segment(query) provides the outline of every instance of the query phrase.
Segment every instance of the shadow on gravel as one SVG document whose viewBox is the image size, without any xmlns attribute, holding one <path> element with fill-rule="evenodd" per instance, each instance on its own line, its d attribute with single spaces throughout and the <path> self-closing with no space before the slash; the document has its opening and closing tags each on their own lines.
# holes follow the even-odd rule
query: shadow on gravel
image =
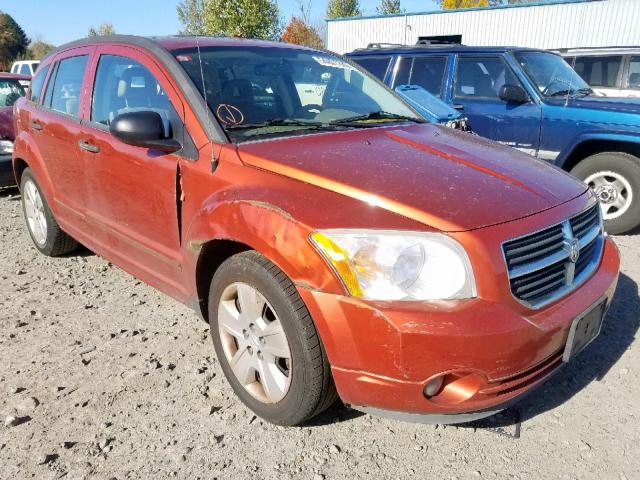
<svg viewBox="0 0 640 480">
<path fill-rule="evenodd" d="M 17 187 L 3 187 L 5 188 L 0 188 L 0 198 L 8 198 L 9 201 L 16 201 L 20 200 L 20 193 Z"/>
<path fill-rule="evenodd" d="M 603 379 L 633 342 L 640 326 L 640 300 L 636 282 L 621 272 L 615 296 L 604 322 L 600 336 L 573 361 L 565 365 L 548 381 L 530 395 L 510 408 L 492 417 L 458 426 L 472 428 L 500 428 L 519 424 L 540 414 L 553 409 L 564 403 L 580 392 L 593 381 L 599 381 Z"/>
<path fill-rule="evenodd" d="M 326 410 L 303 425 L 305 427 L 318 427 L 352 420 L 361 416 L 365 415 L 364 413 L 359 411 L 348 408 L 338 399 L 333 405 Z"/>
</svg>

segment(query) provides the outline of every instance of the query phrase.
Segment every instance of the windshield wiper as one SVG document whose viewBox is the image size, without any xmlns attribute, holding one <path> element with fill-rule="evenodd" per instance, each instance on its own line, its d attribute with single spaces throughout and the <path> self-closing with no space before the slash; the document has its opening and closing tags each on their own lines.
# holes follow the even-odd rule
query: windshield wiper
<svg viewBox="0 0 640 480">
<path fill-rule="evenodd" d="M 271 119 L 263 122 L 261 122 L 233 125 L 225 127 L 226 130 L 240 130 L 251 129 L 275 126 L 303 126 L 312 129 L 326 127 L 327 125 L 320 122 L 314 122 L 280 119 Z"/>
<path fill-rule="evenodd" d="M 417 123 L 425 123 L 426 121 L 418 118 L 395 114 L 383 111 L 376 111 L 363 114 L 334 120 L 328 123 L 331 125 L 346 125 L 371 126 L 371 124 L 357 124 L 356 122 L 371 120 L 388 120 L 409 121 Z"/>
<path fill-rule="evenodd" d="M 574 96 L 578 94 L 589 95 L 593 92 L 592 88 L 584 87 L 579 89 L 566 89 L 557 91 L 547 96 L 550 97 L 567 96 Z"/>
</svg>

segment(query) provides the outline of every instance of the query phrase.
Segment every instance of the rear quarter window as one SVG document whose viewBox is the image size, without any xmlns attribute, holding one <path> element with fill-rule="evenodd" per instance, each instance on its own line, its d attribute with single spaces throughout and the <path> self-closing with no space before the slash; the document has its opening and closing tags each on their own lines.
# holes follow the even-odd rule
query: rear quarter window
<svg viewBox="0 0 640 480">
<path fill-rule="evenodd" d="M 49 71 L 51 65 L 47 65 L 38 72 L 32 80 L 30 87 L 29 100 L 37 104 L 41 101 L 44 82 Z"/>
</svg>

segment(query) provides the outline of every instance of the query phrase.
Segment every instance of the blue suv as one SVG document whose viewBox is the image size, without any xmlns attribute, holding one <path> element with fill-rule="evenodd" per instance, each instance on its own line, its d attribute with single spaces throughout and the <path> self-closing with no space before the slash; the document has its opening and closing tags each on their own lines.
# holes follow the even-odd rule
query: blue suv
<svg viewBox="0 0 640 480">
<path fill-rule="evenodd" d="M 477 134 L 519 149 L 541 159 L 549 161 L 580 178 L 595 190 L 601 202 L 606 228 L 611 233 L 627 232 L 640 225 L 640 99 L 609 98 L 596 95 L 578 74 L 558 55 L 547 51 L 512 47 L 474 47 L 458 45 L 432 45 L 398 46 L 376 45 L 347 54 L 349 58 L 364 67 L 392 88 L 401 85 L 418 85 L 458 110 L 467 118 Z"/>
</svg>

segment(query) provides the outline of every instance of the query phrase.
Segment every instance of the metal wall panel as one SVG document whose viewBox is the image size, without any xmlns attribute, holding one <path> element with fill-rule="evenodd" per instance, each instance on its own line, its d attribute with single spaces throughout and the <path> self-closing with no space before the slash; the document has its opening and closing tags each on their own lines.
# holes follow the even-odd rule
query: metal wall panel
<svg viewBox="0 0 640 480">
<path fill-rule="evenodd" d="M 563 48 L 640 45 L 640 0 L 594 0 L 580 3 L 550 4 L 514 8 L 480 9 L 442 13 L 431 13 L 367 18 L 348 20 L 328 21 L 328 49 L 340 53 L 344 53 L 378 42 L 414 45 L 419 36 L 450 35 L 461 34 L 463 43 L 469 45 L 508 45 L 550 49 Z"/>
</svg>

